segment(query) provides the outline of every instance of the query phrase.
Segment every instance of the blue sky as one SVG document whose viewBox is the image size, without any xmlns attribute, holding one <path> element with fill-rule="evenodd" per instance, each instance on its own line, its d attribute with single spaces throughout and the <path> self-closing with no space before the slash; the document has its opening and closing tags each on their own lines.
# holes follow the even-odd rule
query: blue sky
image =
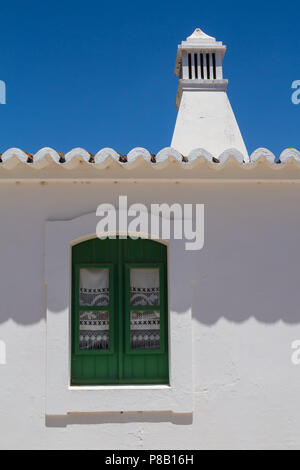
<svg viewBox="0 0 300 470">
<path fill-rule="evenodd" d="M 139 1 L 65 1 L 1 0 L 0 77 L 7 84 L 7 105 L 0 105 L 0 153 L 11 147 L 18 147 L 30 153 L 49 146 L 65 153 L 78 145 L 93 153 L 104 147 L 111 147 L 124 155 L 134 147 L 142 146 L 154 153 L 170 145 L 177 112 L 174 106 L 177 86 L 174 70 L 177 45 L 198 27 L 229 46 L 224 63 L 224 76 L 230 80 L 228 93 L 247 146 L 250 152 L 259 147 L 267 147 L 277 155 L 286 147 L 300 148 L 300 107 L 291 103 L 291 85 L 294 80 L 300 80 L 300 14 L 299 3 L 295 1 L 259 1 L 243 2 L 215 0 L 211 2 L 195 0 Z"/>
</svg>

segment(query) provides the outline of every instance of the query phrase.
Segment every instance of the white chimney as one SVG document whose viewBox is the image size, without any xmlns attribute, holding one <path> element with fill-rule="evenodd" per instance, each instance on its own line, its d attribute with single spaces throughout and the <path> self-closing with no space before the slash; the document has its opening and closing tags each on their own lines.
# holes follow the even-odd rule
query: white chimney
<svg viewBox="0 0 300 470">
<path fill-rule="evenodd" d="M 175 75 L 179 77 L 179 83 L 176 104 L 178 115 L 171 146 L 187 157 L 192 150 L 199 148 L 205 149 L 217 158 L 226 150 L 234 148 L 240 151 L 244 156 L 245 161 L 249 161 L 248 153 L 246 148 L 226 92 L 229 81 L 223 79 L 222 63 L 226 50 L 226 46 L 207 35 L 198 29 L 178 47 Z"/>
</svg>

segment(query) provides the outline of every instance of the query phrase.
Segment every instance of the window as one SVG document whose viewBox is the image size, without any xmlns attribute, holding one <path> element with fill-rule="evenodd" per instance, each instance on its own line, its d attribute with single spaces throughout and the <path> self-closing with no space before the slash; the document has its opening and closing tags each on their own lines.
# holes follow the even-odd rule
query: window
<svg viewBox="0 0 300 470">
<path fill-rule="evenodd" d="M 156 384 L 169 384 L 168 347 L 167 266 L 167 249 L 165 245 L 149 240 L 118 239 L 112 240 L 93 239 L 74 246 L 72 250 L 72 340 L 71 385 Z"/>
</svg>

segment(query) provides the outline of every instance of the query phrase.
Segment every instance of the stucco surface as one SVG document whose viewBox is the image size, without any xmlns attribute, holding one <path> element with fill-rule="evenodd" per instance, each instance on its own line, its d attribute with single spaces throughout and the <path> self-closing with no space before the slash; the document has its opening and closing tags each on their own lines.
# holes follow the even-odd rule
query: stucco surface
<svg viewBox="0 0 300 470">
<path fill-rule="evenodd" d="M 291 364 L 291 342 L 300 338 L 299 291 L 300 254 L 299 245 L 300 216 L 298 183 L 188 183 L 116 184 L 94 182 L 86 183 L 5 183 L 0 186 L 1 207 L 0 280 L 0 340 L 5 341 L 7 350 L 6 365 L 0 366 L 0 448 L 136 449 L 235 448 L 300 448 L 300 411 L 299 406 L 300 368 Z M 169 413 L 141 413 L 74 415 L 63 418 L 45 418 L 46 372 L 46 301 L 44 281 L 45 221 L 71 219 L 94 211 L 101 202 L 116 203 L 120 194 L 127 194 L 131 203 L 180 202 L 205 204 L 205 247 L 198 253 L 178 250 L 177 256 L 190 266 L 189 272 L 177 271 L 174 280 L 178 289 L 178 302 L 175 314 L 179 316 L 191 306 L 193 319 L 194 415 L 176 415 Z"/>
<path fill-rule="evenodd" d="M 188 90 L 183 92 L 171 146 L 184 155 L 188 155 L 192 150 L 200 147 L 204 148 L 213 155 L 219 155 L 226 150 L 231 148 L 235 148 L 244 155 L 248 162 L 248 154 L 241 134 L 233 112 L 226 92 L 210 91 L 200 91 Z"/>
</svg>

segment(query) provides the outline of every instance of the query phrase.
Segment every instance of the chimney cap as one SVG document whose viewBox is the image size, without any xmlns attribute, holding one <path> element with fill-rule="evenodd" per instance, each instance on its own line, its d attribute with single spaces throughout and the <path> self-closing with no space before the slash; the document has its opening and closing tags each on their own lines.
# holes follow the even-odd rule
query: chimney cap
<svg viewBox="0 0 300 470">
<path fill-rule="evenodd" d="M 216 38 L 213 37 L 208 35 L 203 31 L 199 28 L 196 28 L 192 35 L 189 36 L 186 41 L 189 42 L 197 42 L 201 41 L 201 44 L 204 40 L 207 44 L 207 42 L 212 43 L 216 42 Z"/>
<path fill-rule="evenodd" d="M 214 37 L 210 36 L 203 32 L 200 28 L 196 28 L 192 35 L 190 36 L 178 46 L 178 48 L 175 69 L 175 75 L 178 76 L 180 75 L 180 71 L 182 64 L 182 55 L 183 51 L 194 53 L 200 52 L 219 52 L 223 60 L 226 50 L 226 46 L 224 46 L 222 42 L 218 41 Z"/>
</svg>

